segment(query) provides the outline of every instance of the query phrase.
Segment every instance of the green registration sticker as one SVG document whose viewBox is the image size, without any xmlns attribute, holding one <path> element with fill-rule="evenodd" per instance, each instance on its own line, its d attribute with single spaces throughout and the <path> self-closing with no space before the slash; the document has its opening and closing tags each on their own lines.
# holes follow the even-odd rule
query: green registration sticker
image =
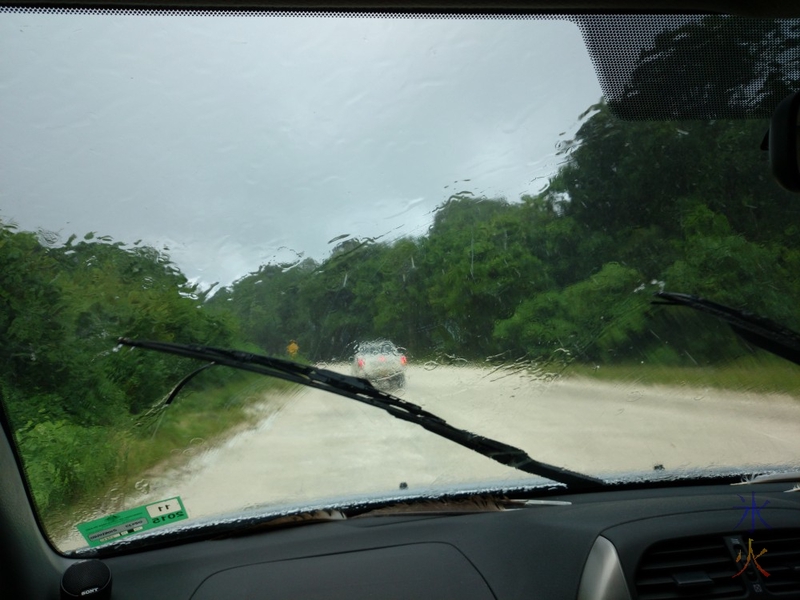
<svg viewBox="0 0 800 600">
<path fill-rule="evenodd" d="M 103 518 L 77 525 L 77 528 L 91 547 L 114 541 L 117 541 L 130 535 L 186 519 L 188 515 L 179 496 L 151 504 L 113 514 Z"/>
</svg>

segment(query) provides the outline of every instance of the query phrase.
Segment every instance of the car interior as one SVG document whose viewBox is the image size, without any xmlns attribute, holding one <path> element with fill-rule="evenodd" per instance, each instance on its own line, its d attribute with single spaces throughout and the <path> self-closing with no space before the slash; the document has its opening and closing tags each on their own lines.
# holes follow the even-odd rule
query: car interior
<svg viewBox="0 0 800 600">
<path fill-rule="evenodd" d="M 346 507 L 320 506 L 269 519 L 247 513 L 189 528 L 169 528 L 121 542 L 69 550 L 58 547 L 47 533 L 35 505 L 8 414 L 0 412 L 0 597 L 11 599 L 102 598 L 141 600 L 384 598 L 415 599 L 667 600 L 671 599 L 800 598 L 800 478 L 798 456 L 787 457 L 786 472 L 758 473 L 746 477 L 728 470 L 652 480 L 589 481 L 483 492 L 465 488 L 433 499 L 406 497 L 399 502 L 384 500 Z M 625 58 L 653 38 L 636 24 L 657 22 L 663 15 L 730 15 L 749 20 L 800 19 L 800 4 L 791 0 L 755 2 L 730 0 L 658 1 L 453 0 L 376 1 L 162 0 L 18 1 L 8 5 L 24 11 L 299 11 L 330 19 L 340 12 L 470 18 L 504 15 L 514 18 L 565 15 L 579 23 L 605 95 L 610 95 L 624 78 Z M 798 180 L 798 101 L 765 108 L 760 117 L 774 117 L 766 141 L 775 178 L 790 191 Z M 699 307 L 745 332 L 754 345 L 780 346 L 779 355 L 792 360 L 800 356 L 796 339 L 767 325 L 728 315 L 707 304 Z M 647 97 L 628 97 L 620 111 L 635 119 L 668 120 L 676 107 L 658 103 L 659 92 Z M 672 82 L 713 78 L 713 72 L 675 61 L 684 70 L 665 75 Z M 684 118 L 715 118 L 688 110 Z M 727 69 L 731 65 L 721 61 L 712 68 Z M 664 300 L 687 302 L 678 295 Z"/>
</svg>

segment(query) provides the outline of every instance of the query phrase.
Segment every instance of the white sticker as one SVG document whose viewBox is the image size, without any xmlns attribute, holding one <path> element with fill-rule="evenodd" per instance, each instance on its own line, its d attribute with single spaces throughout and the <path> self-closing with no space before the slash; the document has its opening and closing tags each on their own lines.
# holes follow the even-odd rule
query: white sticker
<svg viewBox="0 0 800 600">
<path fill-rule="evenodd" d="M 155 518 L 160 516 L 164 516 L 181 510 L 181 505 L 177 498 L 166 500 L 145 507 L 151 518 Z"/>
<path fill-rule="evenodd" d="M 146 524 L 146 519 L 139 519 L 116 527 L 95 533 L 89 536 L 89 541 L 93 541 L 113 536 L 120 537 L 123 533 L 128 534 L 136 532 L 142 529 L 142 526 Z"/>
</svg>

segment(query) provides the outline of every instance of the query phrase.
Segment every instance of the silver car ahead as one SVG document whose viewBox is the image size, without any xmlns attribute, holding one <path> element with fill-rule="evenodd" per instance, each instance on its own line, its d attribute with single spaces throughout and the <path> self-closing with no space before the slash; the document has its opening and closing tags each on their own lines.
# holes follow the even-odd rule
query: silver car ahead
<svg viewBox="0 0 800 600">
<path fill-rule="evenodd" d="M 357 347 L 352 360 L 351 369 L 353 375 L 369 380 L 376 388 L 388 391 L 405 387 L 407 359 L 403 351 L 390 341 L 382 340 L 380 341 L 362 342 Z"/>
</svg>

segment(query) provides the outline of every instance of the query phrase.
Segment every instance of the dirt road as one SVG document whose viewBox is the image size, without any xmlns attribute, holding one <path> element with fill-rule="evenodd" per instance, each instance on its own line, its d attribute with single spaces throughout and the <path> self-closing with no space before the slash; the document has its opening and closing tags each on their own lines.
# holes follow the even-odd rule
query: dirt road
<svg viewBox="0 0 800 600">
<path fill-rule="evenodd" d="M 590 474 L 660 469 L 670 474 L 710 466 L 800 463 L 800 401 L 791 398 L 702 390 L 601 383 L 570 379 L 547 383 L 522 375 L 500 376 L 478 368 L 439 367 L 433 370 L 410 369 L 404 397 L 445 418 L 451 424 L 522 448 L 536 459 Z M 462 481 L 538 479 L 503 466 L 376 409 L 322 392 L 306 389 L 281 400 L 281 406 L 252 430 L 243 432 L 220 447 L 204 451 L 181 471 L 151 480 L 150 495 L 165 496 L 180 493 L 193 515 L 208 514 L 260 503 L 279 503 L 341 494 L 397 490 L 403 482 L 412 491 Z"/>
<path fill-rule="evenodd" d="M 800 464 L 800 401 L 787 397 L 680 388 L 603 383 L 579 379 L 564 379 L 549 383 L 521 374 L 505 376 L 478 368 L 439 367 L 432 370 L 410 369 L 403 397 L 446 419 L 450 424 L 520 447 L 538 460 L 593 475 L 640 471 L 667 476 L 700 468 L 743 465 Z M 129 507 L 179 494 L 193 518 L 228 512 L 256 505 L 296 503 L 317 498 L 355 494 L 388 493 L 401 489 L 421 492 L 458 483 L 542 481 L 538 478 L 510 469 L 374 408 L 323 392 L 303 388 L 292 394 L 268 400 L 262 407 L 266 416 L 253 428 L 239 433 L 217 448 L 201 447 L 182 469 L 148 475 L 148 495 L 125 499 Z"/>
</svg>

